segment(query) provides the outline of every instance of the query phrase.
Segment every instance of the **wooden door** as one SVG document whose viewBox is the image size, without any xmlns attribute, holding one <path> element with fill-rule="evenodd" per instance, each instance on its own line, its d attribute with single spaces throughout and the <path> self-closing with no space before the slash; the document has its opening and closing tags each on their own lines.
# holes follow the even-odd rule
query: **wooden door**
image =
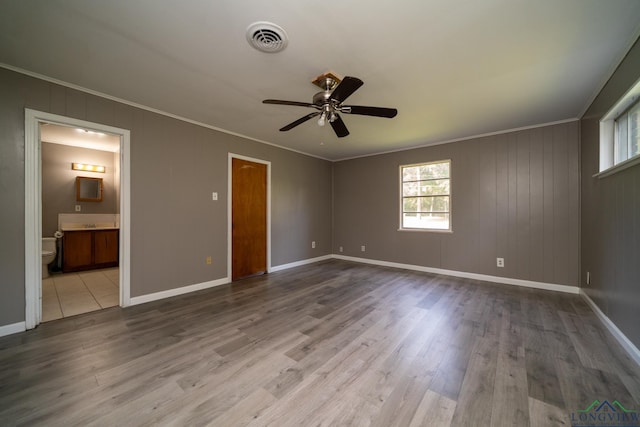
<svg viewBox="0 0 640 427">
<path fill-rule="evenodd" d="M 255 275 L 266 273 L 267 269 L 267 165 L 240 159 L 232 158 L 232 281 Z"/>
</svg>

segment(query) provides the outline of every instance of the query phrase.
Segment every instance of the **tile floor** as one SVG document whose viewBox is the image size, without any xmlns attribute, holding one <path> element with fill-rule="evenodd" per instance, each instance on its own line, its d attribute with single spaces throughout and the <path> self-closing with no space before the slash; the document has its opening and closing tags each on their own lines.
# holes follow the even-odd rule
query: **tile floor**
<svg viewBox="0 0 640 427">
<path fill-rule="evenodd" d="M 52 274 L 47 278 L 42 280 L 42 322 L 63 318 L 115 306 L 119 304 L 119 268 L 114 268 L 63 274 Z"/>
</svg>

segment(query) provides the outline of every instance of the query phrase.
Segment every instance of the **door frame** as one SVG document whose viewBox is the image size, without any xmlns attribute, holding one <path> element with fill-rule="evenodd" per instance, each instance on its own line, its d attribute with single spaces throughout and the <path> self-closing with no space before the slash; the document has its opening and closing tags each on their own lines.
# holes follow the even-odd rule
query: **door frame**
<svg viewBox="0 0 640 427">
<path fill-rule="evenodd" d="M 119 305 L 124 308 L 130 304 L 130 130 L 25 108 L 25 273 L 25 329 L 33 329 L 41 322 L 42 316 L 41 296 L 42 276 L 41 240 L 42 236 L 42 186 L 40 124 L 47 123 L 64 126 L 77 127 L 116 135 L 120 137 L 120 207 L 119 278 Z"/>
<path fill-rule="evenodd" d="M 233 192 L 232 167 L 232 162 L 234 158 L 262 164 L 266 165 L 267 169 L 267 192 L 266 196 L 267 200 L 266 214 L 267 220 L 266 230 L 267 246 L 266 251 L 267 267 L 267 273 L 271 272 L 271 162 L 260 159 L 245 156 L 229 152 L 228 155 L 228 184 L 227 211 L 228 215 L 227 254 L 227 276 L 230 282 L 232 279 L 232 219 L 232 196 Z"/>
</svg>

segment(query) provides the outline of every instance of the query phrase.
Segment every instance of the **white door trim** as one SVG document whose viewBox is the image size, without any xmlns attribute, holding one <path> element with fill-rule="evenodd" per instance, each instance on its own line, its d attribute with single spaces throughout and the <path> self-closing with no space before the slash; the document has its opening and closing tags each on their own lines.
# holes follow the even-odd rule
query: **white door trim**
<svg viewBox="0 0 640 427">
<path fill-rule="evenodd" d="M 271 272 L 271 162 L 263 160 L 232 153 L 228 153 L 228 193 L 227 202 L 228 212 L 227 259 L 227 277 L 232 281 L 232 159 L 235 158 L 261 164 L 265 164 L 267 167 L 267 272 Z"/>
<path fill-rule="evenodd" d="M 41 123 L 51 123 L 57 125 L 79 127 L 120 136 L 120 252 L 119 256 L 120 274 L 120 306 L 130 306 L 130 131 L 128 130 L 25 108 L 25 305 L 25 317 L 26 329 L 35 328 L 41 321 L 42 310 L 41 305 L 41 288 L 42 266 L 41 251 L 42 225 L 41 152 L 40 132 L 39 128 Z"/>
</svg>

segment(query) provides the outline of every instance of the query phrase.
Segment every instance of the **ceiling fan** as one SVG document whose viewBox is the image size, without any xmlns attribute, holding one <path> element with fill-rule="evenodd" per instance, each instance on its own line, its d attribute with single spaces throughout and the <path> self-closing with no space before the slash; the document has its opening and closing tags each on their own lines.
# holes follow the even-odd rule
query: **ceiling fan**
<svg viewBox="0 0 640 427">
<path fill-rule="evenodd" d="M 318 125 L 324 126 L 328 121 L 339 138 L 349 135 L 349 131 L 338 113 L 353 114 L 379 117 L 392 118 L 397 115 L 397 109 L 354 105 L 343 105 L 343 102 L 359 88 L 363 85 L 363 81 L 355 77 L 346 76 L 341 80 L 332 73 L 326 72 L 318 77 L 312 82 L 324 90 L 315 94 L 311 103 L 270 99 L 265 99 L 263 103 L 272 104 L 309 107 L 317 110 L 281 128 L 280 131 L 287 131 L 319 115 Z"/>
</svg>

